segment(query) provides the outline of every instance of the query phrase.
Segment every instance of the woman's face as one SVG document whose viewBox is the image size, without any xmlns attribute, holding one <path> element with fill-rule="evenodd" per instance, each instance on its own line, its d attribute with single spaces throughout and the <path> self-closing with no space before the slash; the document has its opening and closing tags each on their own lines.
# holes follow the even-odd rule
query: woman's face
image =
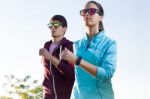
<svg viewBox="0 0 150 99">
<path fill-rule="evenodd" d="M 84 10 L 85 8 L 89 13 L 86 12 L 85 16 L 84 14 L 83 17 L 84 21 L 86 26 L 89 27 L 95 26 L 99 26 L 99 22 L 100 22 L 102 18 L 103 17 L 98 14 L 99 11 L 97 6 L 93 3 L 89 3 L 85 6 Z M 93 11 L 92 11 L 94 8 L 96 11 L 93 15 L 93 13 L 90 13 L 90 11 L 90 10 L 87 9 L 89 9 L 92 9 L 91 11 L 92 12 L 95 12 Z"/>
</svg>

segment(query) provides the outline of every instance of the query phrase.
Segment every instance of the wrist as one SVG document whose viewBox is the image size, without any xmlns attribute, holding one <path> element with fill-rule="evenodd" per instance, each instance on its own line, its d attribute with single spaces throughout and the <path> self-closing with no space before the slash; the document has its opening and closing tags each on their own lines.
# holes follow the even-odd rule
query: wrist
<svg viewBox="0 0 150 99">
<path fill-rule="evenodd" d="M 80 55 L 79 57 L 77 57 L 76 61 L 76 65 L 80 65 L 82 58 Z"/>
<path fill-rule="evenodd" d="M 53 58 L 55 57 L 51 54 L 48 55 L 49 60 L 55 59 Z"/>
</svg>

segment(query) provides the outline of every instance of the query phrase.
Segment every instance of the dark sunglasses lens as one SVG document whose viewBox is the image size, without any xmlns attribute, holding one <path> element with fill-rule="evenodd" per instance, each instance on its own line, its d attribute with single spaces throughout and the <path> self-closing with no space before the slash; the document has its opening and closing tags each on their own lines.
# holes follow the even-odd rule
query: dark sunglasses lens
<svg viewBox="0 0 150 99">
<path fill-rule="evenodd" d="M 85 9 L 83 10 L 81 10 L 80 13 L 81 16 L 84 16 L 86 13 Z"/>
<path fill-rule="evenodd" d="M 86 16 L 84 15 L 88 13 L 90 15 L 94 15 L 97 11 L 97 9 L 91 8 L 89 9 L 84 9 L 80 11 L 80 15 L 82 16 Z"/>
<path fill-rule="evenodd" d="M 88 14 L 90 15 L 94 15 L 95 14 L 97 10 L 95 9 L 88 9 Z"/>
</svg>

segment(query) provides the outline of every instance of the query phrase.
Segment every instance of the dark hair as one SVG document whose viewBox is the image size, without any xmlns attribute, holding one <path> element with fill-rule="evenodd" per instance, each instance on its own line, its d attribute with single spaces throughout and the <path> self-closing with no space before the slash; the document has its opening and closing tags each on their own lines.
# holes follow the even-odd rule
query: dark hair
<svg viewBox="0 0 150 99">
<path fill-rule="evenodd" d="M 86 5 L 90 3 L 93 3 L 97 6 L 99 13 L 100 16 L 104 16 L 104 11 L 100 3 L 99 3 L 95 1 L 90 1 L 86 3 Z M 103 24 L 101 20 L 99 23 L 99 31 L 104 30 Z"/>
<path fill-rule="evenodd" d="M 60 22 L 61 24 L 62 22 L 62 27 L 67 27 L 67 21 L 64 16 L 60 15 L 55 15 L 50 19 L 54 21 L 55 20 Z"/>
</svg>

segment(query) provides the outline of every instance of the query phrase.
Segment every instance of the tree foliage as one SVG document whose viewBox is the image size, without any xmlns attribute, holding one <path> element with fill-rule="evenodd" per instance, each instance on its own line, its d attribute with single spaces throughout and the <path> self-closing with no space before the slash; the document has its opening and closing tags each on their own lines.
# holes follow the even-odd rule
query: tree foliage
<svg viewBox="0 0 150 99">
<path fill-rule="evenodd" d="M 6 81 L 3 86 L 5 90 L 5 92 L 9 95 L 7 96 L 0 96 L 0 99 L 13 99 L 12 95 L 13 97 L 14 95 L 20 99 L 42 99 L 42 89 L 41 85 L 38 85 L 38 80 L 32 80 L 30 75 L 25 76 L 23 79 L 16 78 L 14 75 L 7 76 L 6 74 L 5 79 L 6 77 Z"/>
</svg>

